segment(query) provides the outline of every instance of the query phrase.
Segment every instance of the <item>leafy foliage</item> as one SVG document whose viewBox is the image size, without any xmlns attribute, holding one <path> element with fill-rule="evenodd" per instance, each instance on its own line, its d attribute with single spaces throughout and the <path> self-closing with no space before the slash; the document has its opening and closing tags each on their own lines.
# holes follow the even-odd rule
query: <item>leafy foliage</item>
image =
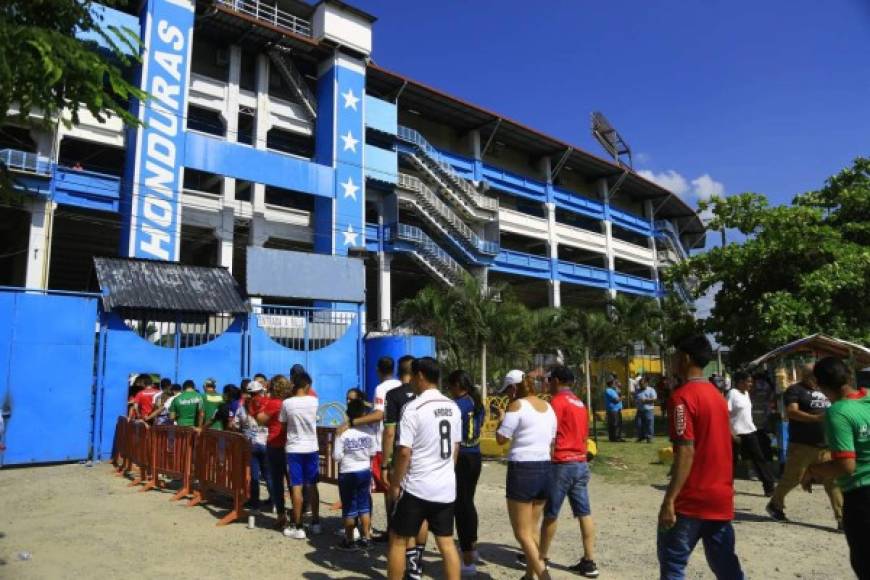
<svg viewBox="0 0 870 580">
<path fill-rule="evenodd" d="M 628 363 L 637 342 L 652 346 L 660 344 L 663 334 L 663 321 L 665 313 L 654 300 L 619 295 L 605 311 L 544 308 L 533 310 L 521 303 L 506 286 L 491 287 L 486 293 L 475 279 L 468 279 L 464 285 L 447 290 L 434 286 L 427 286 L 413 298 L 402 301 L 397 307 L 398 320 L 422 333 L 434 336 L 444 363 L 449 369 L 463 368 L 476 377 L 480 374 L 483 344 L 487 347 L 487 367 L 489 380 L 496 382 L 511 368 L 531 369 L 536 354 L 561 354 L 567 364 L 579 369 L 583 367 L 588 348 L 590 358 L 621 357 Z"/>
<path fill-rule="evenodd" d="M 68 112 L 69 118 L 63 121 L 69 125 L 77 123 L 79 107 L 84 107 L 100 121 L 109 113 L 119 116 L 128 124 L 138 123 L 138 119 L 127 110 L 127 100 L 132 97 L 144 99 L 146 95 L 124 78 L 124 70 L 135 62 L 124 51 L 138 54 L 139 40 L 136 32 L 112 26 L 105 26 L 93 10 L 93 0 L 6 0 L 0 6 L 0 123 L 5 122 L 13 106 L 17 110 L 13 116 L 26 122 L 31 113 L 40 115 L 43 124 L 50 127 L 62 111 Z M 110 47 L 108 56 L 96 50 L 92 44 L 76 38 L 76 32 L 96 34 Z M 101 3 L 111 6 L 127 3 L 120 0 L 109 0 Z"/>
<path fill-rule="evenodd" d="M 711 317 L 705 321 L 707 329 L 715 333 L 720 341 L 732 349 L 732 362 L 745 362 L 785 342 L 818 332 L 864 343 L 870 342 L 870 158 L 857 158 L 853 165 L 828 180 L 822 189 L 796 196 L 791 205 L 770 207 L 764 196 L 752 192 L 713 201 L 701 207 L 712 210 L 711 230 L 736 229 L 747 238 L 744 242 L 713 249 L 671 269 L 666 275 L 672 280 L 698 280 L 694 290 L 698 297 L 711 288 L 719 287 Z"/>
</svg>

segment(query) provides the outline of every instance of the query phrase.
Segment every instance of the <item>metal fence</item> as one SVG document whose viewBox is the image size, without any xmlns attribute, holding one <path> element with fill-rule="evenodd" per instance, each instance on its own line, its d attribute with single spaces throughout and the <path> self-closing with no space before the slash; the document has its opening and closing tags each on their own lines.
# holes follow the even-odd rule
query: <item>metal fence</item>
<svg viewBox="0 0 870 580">
<path fill-rule="evenodd" d="M 181 313 L 151 310 L 131 310 L 123 310 L 121 314 L 126 326 L 132 331 L 145 340 L 154 345 L 169 348 L 186 348 L 199 346 L 209 343 L 224 333 L 235 320 L 234 316 L 226 313 L 208 314 Z"/>
<path fill-rule="evenodd" d="M 261 305 L 254 305 L 254 312 L 258 326 L 264 330 L 272 340 L 286 348 L 298 351 L 310 351 L 325 348 L 340 339 L 347 331 L 356 318 L 357 313 L 332 309 Z"/>
<path fill-rule="evenodd" d="M 307 37 L 312 37 L 311 23 L 306 20 L 278 8 L 272 4 L 258 0 L 216 0 L 217 4 L 225 6 L 235 11 L 252 17 L 260 21 L 265 22 L 299 35 Z"/>
</svg>

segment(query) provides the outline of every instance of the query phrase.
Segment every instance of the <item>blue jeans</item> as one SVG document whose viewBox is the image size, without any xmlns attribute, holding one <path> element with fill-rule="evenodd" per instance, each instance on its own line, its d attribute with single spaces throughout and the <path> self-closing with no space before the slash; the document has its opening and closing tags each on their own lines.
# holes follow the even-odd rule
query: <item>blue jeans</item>
<svg viewBox="0 0 870 580">
<path fill-rule="evenodd" d="M 636 414 L 636 430 L 638 439 L 651 439 L 654 434 L 654 411 L 638 408 Z"/>
<path fill-rule="evenodd" d="M 552 477 L 550 483 L 549 495 L 544 512 L 544 517 L 550 519 L 557 518 L 565 498 L 568 498 L 574 517 L 578 518 L 591 515 L 588 491 L 588 484 L 590 476 L 588 464 L 584 462 L 558 463 L 553 463 L 551 469 Z"/>
<path fill-rule="evenodd" d="M 269 469 L 265 445 L 253 443 L 252 448 L 250 468 L 250 498 L 251 504 L 255 507 L 259 507 L 260 499 L 260 483 L 261 479 L 266 481 L 271 497 L 271 483 L 269 477 Z"/>
<path fill-rule="evenodd" d="M 699 539 L 702 540 L 708 565 L 718 580 L 743 580 L 744 576 L 735 549 L 735 536 L 731 521 L 720 521 L 704 520 L 677 515 L 677 521 L 671 529 L 658 532 L 657 547 L 661 580 L 683 580 L 685 576 L 685 568 L 691 554 Z"/>
</svg>

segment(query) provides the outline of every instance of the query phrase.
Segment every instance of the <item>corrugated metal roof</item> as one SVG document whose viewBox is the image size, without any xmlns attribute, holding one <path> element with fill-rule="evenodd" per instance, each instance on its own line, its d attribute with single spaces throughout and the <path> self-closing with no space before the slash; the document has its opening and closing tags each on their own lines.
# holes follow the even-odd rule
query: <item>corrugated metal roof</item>
<svg viewBox="0 0 870 580">
<path fill-rule="evenodd" d="M 102 292 L 103 307 L 107 310 L 122 308 L 156 309 L 169 311 L 236 314 L 249 312 L 249 308 L 236 281 L 226 269 L 185 265 L 179 263 L 137 259 L 94 257 L 97 278 Z"/>
</svg>

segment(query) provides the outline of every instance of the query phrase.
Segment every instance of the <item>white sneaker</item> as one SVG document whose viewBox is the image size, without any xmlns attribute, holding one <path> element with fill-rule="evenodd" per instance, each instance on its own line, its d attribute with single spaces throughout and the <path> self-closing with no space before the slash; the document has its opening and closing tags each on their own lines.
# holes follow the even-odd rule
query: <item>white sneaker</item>
<svg viewBox="0 0 870 580">
<path fill-rule="evenodd" d="M 467 578 L 470 577 L 475 577 L 477 574 L 476 564 L 472 564 L 468 565 L 462 564 L 461 567 L 461 577 Z"/>
<path fill-rule="evenodd" d="M 301 528 L 289 527 L 283 531 L 284 536 L 288 538 L 300 540 L 305 540 L 307 537 L 305 530 Z"/>
<path fill-rule="evenodd" d="M 318 535 L 322 533 L 322 528 L 320 523 L 312 523 L 308 528 L 309 532 L 313 535 Z"/>
</svg>

